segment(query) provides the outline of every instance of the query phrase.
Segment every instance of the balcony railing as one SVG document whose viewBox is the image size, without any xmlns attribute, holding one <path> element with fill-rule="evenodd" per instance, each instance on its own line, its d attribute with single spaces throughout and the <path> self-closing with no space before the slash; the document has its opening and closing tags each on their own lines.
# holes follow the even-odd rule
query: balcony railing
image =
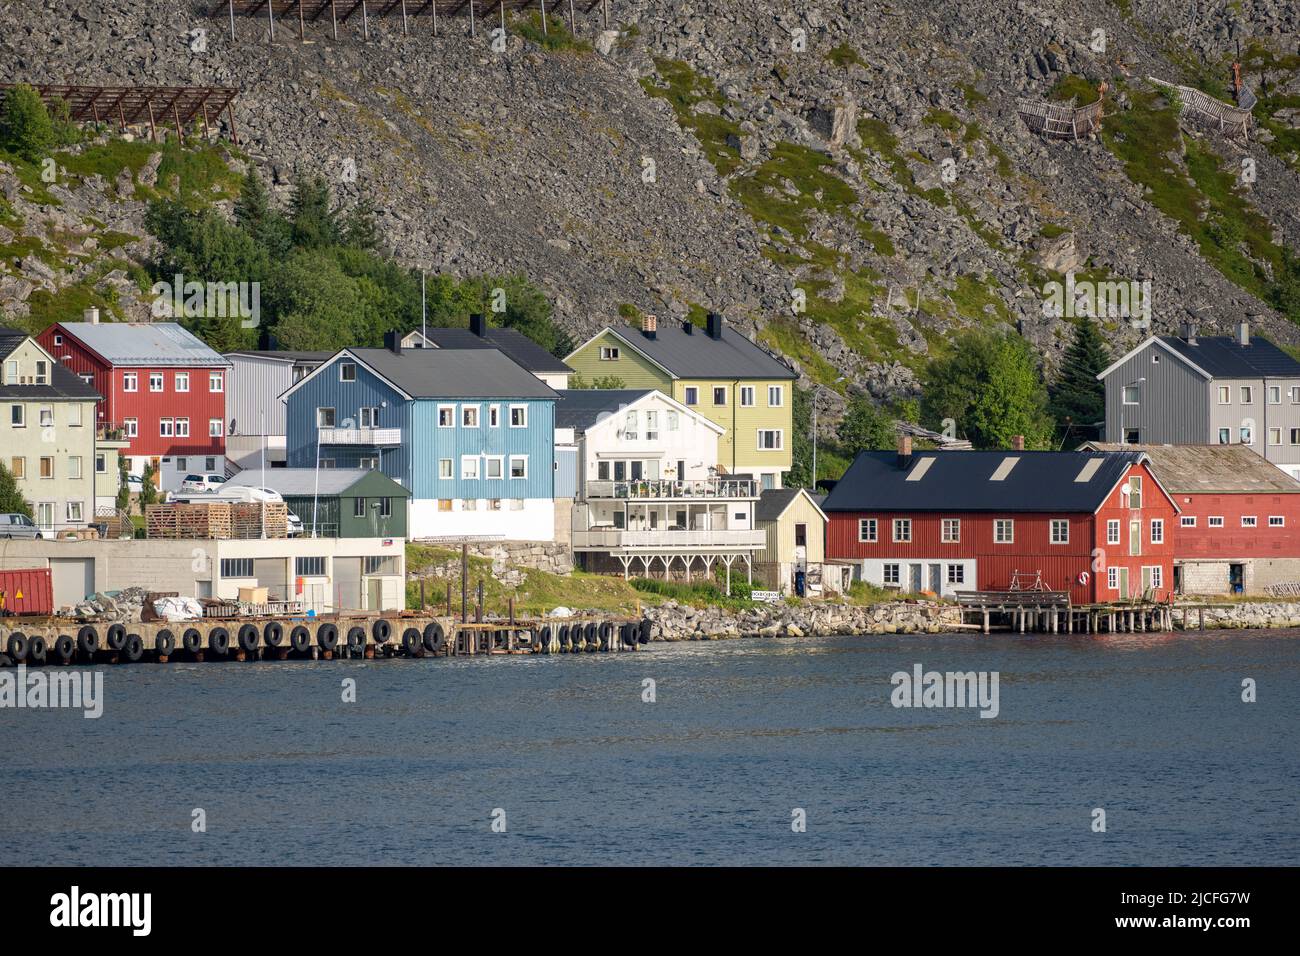
<svg viewBox="0 0 1300 956">
<path fill-rule="evenodd" d="M 320 444 L 378 446 L 400 445 L 402 440 L 401 428 L 344 428 L 320 427 L 318 431 Z"/>
<path fill-rule="evenodd" d="M 616 480 L 594 480 L 586 482 L 586 496 L 590 499 L 674 500 L 683 499 L 730 499 L 755 498 L 759 496 L 758 481 L 749 479 L 715 478 L 711 479 L 680 480 L 674 479 Z"/>
<path fill-rule="evenodd" d="M 627 530 L 611 528 L 601 528 L 572 532 L 573 548 L 580 549 L 617 550 L 622 549 L 691 549 L 717 548 L 738 549 L 761 548 L 766 545 L 766 533 L 760 530 L 711 529 L 707 530 Z"/>
</svg>

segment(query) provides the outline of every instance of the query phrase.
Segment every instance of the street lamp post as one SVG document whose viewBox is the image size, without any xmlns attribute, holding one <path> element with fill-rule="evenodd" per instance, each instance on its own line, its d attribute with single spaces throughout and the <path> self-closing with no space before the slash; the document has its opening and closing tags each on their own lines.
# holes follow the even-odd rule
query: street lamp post
<svg viewBox="0 0 1300 956">
<path fill-rule="evenodd" d="M 817 487 L 817 444 L 818 440 L 817 419 L 817 400 L 819 392 L 823 390 L 829 390 L 827 386 L 820 384 L 815 384 L 812 390 L 812 411 L 811 415 L 812 447 L 811 492 L 816 493 Z M 835 379 L 834 385 L 844 381 L 844 376 L 840 376 Z"/>
</svg>

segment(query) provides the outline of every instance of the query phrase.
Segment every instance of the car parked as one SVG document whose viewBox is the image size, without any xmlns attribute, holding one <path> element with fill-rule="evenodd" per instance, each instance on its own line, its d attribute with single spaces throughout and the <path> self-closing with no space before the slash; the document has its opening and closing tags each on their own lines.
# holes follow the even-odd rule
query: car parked
<svg viewBox="0 0 1300 956">
<path fill-rule="evenodd" d="M 36 539 L 43 539 L 45 535 L 41 528 L 34 523 L 27 515 L 17 513 L 0 514 L 0 539 L 13 539 L 17 538 Z"/>
<path fill-rule="evenodd" d="M 186 493 L 199 493 L 220 490 L 226 481 L 224 475 L 212 473 L 204 474 L 187 474 L 181 484 L 179 491 Z"/>
</svg>

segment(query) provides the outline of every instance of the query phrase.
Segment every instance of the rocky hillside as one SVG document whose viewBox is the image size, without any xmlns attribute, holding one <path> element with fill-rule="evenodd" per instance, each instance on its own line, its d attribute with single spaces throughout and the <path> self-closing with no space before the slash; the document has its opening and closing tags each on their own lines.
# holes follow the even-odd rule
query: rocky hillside
<svg viewBox="0 0 1300 956">
<path fill-rule="evenodd" d="M 883 398 L 913 393 L 925 357 L 948 349 L 955 329 L 989 323 L 1013 324 L 1054 364 L 1066 339 L 1070 320 L 1045 314 L 1043 286 L 1073 270 L 1079 280 L 1149 281 L 1152 325 L 1168 330 L 1189 319 L 1222 330 L 1248 315 L 1281 342 L 1300 343 L 1300 288 L 1288 285 L 1285 251 L 1300 238 L 1300 10 L 1284 0 L 1199 3 L 1182 0 L 994 0 L 988 3 L 844 0 L 788 5 L 762 0 L 610 0 L 612 29 L 602 33 L 598 9 L 580 21 L 577 41 L 556 21 L 543 39 L 536 20 L 513 19 L 499 52 L 484 29 L 471 40 L 465 20 L 446 20 L 435 39 L 422 19 L 403 37 L 400 18 L 372 19 L 369 42 L 354 21 L 334 43 L 326 20 L 298 42 L 295 17 L 268 44 L 265 20 L 241 19 L 232 43 L 224 17 L 206 18 L 207 0 L 0 0 L 0 81 L 238 85 L 236 116 L 243 149 L 217 159 L 258 164 L 282 192 L 299 170 L 324 171 L 345 200 L 363 189 L 375 198 L 388 247 L 405 263 L 458 274 L 524 272 L 553 298 L 558 318 L 576 335 L 637 312 L 686 317 L 716 309 L 798 364 L 805 377 L 843 392 L 855 384 Z M 190 189 L 224 202 L 232 182 L 209 162 L 172 156 L 137 142 L 116 171 L 101 147 L 94 163 L 63 160 L 68 175 L 52 187 L 0 165 L 0 307 L 14 320 L 65 306 L 111 289 L 123 312 L 142 307 L 132 289 L 131 263 L 147 250 L 139 200 L 155 190 Z M 1247 83 L 1261 95 L 1249 143 L 1180 128 L 1174 98 L 1146 80 L 1149 75 L 1229 96 L 1231 55 L 1240 41 Z M 1078 143 L 1042 140 L 1016 114 L 1017 99 L 1088 99 L 1106 82 L 1103 132 Z M 1144 334 L 1137 322 L 1104 318 L 1115 349 Z M 207 29 L 206 51 L 192 50 L 194 29 Z"/>
</svg>

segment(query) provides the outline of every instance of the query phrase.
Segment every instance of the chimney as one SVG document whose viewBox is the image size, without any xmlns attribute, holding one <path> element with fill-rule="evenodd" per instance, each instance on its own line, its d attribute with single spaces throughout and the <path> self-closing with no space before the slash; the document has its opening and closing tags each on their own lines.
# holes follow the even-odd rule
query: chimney
<svg viewBox="0 0 1300 956">
<path fill-rule="evenodd" d="M 390 330 L 384 333 L 384 347 L 397 355 L 402 355 L 401 336 L 397 330 Z"/>
<path fill-rule="evenodd" d="M 1025 440 L 1023 435 L 1014 435 L 1012 441 L 1012 450 L 1019 451 L 1025 451 Z"/>
<path fill-rule="evenodd" d="M 1197 336 L 1197 325 L 1189 321 L 1182 324 L 1182 337 L 1187 344 L 1193 346 L 1198 345 Z"/>
<path fill-rule="evenodd" d="M 897 440 L 897 464 L 900 469 L 905 469 L 910 465 L 912 457 L 912 439 L 911 435 L 905 434 L 900 434 Z"/>
<path fill-rule="evenodd" d="M 485 337 L 487 329 L 486 320 L 484 314 L 471 314 L 470 319 L 470 329 L 473 334 L 478 337 Z"/>
<path fill-rule="evenodd" d="M 710 312 L 707 316 L 707 324 L 706 328 L 708 336 L 715 340 L 720 340 L 722 337 L 724 321 L 723 317 L 717 313 Z"/>
<path fill-rule="evenodd" d="M 652 340 L 657 338 L 657 317 L 653 315 L 644 315 L 642 321 L 642 332 L 645 337 Z"/>
<path fill-rule="evenodd" d="M 1253 315 L 1247 315 L 1247 321 L 1240 321 L 1237 326 L 1237 344 L 1242 347 L 1248 347 L 1250 343 L 1249 331 L 1250 329 L 1250 319 L 1256 317 Z"/>
<path fill-rule="evenodd" d="M 682 326 L 683 332 L 687 335 L 693 335 L 694 329 L 694 324 L 688 319 L 683 321 Z"/>
<path fill-rule="evenodd" d="M 84 310 L 83 317 L 85 322 L 90 324 L 99 325 L 99 309 L 96 307 L 89 307 Z"/>
</svg>

